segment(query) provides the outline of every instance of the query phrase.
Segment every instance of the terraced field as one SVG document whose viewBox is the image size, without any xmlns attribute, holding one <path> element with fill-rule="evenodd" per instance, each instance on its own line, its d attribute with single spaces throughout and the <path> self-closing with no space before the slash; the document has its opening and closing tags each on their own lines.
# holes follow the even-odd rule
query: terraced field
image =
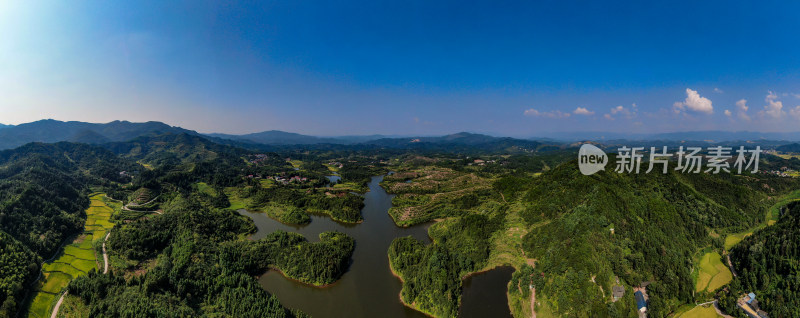
<svg viewBox="0 0 800 318">
<path fill-rule="evenodd" d="M 707 291 L 712 292 L 721 287 L 729 283 L 732 279 L 732 272 L 722 263 L 720 254 L 716 252 L 710 252 L 703 255 L 700 260 L 698 267 L 699 271 L 696 284 L 696 291 L 698 292 Z"/>
<path fill-rule="evenodd" d="M 491 180 L 481 177 L 474 173 L 459 172 L 446 168 L 430 167 L 411 171 L 403 171 L 387 176 L 381 184 L 389 193 L 397 195 L 392 201 L 393 205 L 388 212 L 399 226 L 408 226 L 429 221 L 433 219 L 445 217 L 457 214 L 461 211 L 475 208 L 481 204 L 479 197 L 485 195 L 487 191 L 491 189 Z"/>
<path fill-rule="evenodd" d="M 102 266 L 102 257 L 95 253 L 94 244 L 104 239 L 107 232 L 115 225 L 109 221 L 114 210 L 106 204 L 104 199 L 105 195 L 101 193 L 96 193 L 90 196 L 91 206 L 86 210 L 87 218 L 83 233 L 73 240 L 71 244 L 65 246 L 63 250 L 56 258 L 44 264 L 42 270 L 43 276 L 37 283 L 35 294 L 28 312 L 28 317 L 49 317 L 54 304 L 70 281 L 76 277 L 87 274 L 91 269 L 101 270 Z"/>
</svg>

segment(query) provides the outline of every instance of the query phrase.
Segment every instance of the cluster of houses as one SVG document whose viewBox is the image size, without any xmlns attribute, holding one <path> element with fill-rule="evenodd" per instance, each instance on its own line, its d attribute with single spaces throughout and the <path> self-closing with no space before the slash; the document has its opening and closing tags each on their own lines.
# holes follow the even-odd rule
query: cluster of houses
<svg viewBox="0 0 800 318">
<path fill-rule="evenodd" d="M 249 160 L 249 163 L 254 164 L 260 163 L 265 161 L 269 159 L 269 156 L 265 154 L 254 154 L 252 159 Z"/>
<path fill-rule="evenodd" d="M 487 164 L 491 164 L 496 163 L 496 160 L 490 160 L 474 159 L 473 162 L 469 163 L 466 164 L 469 166 L 475 165 L 482 166 L 483 166 Z"/>
<path fill-rule="evenodd" d="M 788 169 L 788 167 L 783 167 L 779 170 L 770 170 L 762 171 L 762 173 L 776 175 L 782 177 L 793 177 L 792 173 L 796 173 L 796 171 Z"/>
<path fill-rule="evenodd" d="M 332 161 L 327 164 L 330 166 L 336 167 L 340 169 L 343 168 L 343 164 L 340 162 L 336 161 Z"/>
<path fill-rule="evenodd" d="M 647 309 L 647 302 L 648 298 L 646 290 L 647 285 L 651 282 L 642 282 L 640 287 L 634 287 L 634 296 L 639 314 L 640 317 L 645 317 Z M 614 302 L 618 301 L 624 297 L 625 291 L 625 287 L 620 285 L 612 286 L 612 296 Z M 615 283 L 619 284 L 619 279 L 617 278 Z"/>
<path fill-rule="evenodd" d="M 272 180 L 276 181 L 276 182 L 284 185 L 288 185 L 290 183 L 303 183 L 308 181 L 308 177 L 295 176 L 287 177 L 289 178 L 282 176 L 268 176 L 264 179 Z M 246 177 L 253 179 L 260 179 L 263 177 L 260 175 L 249 175 Z"/>
<path fill-rule="evenodd" d="M 756 295 L 752 292 L 747 294 L 740 298 L 737 302 L 737 306 L 741 309 L 746 313 L 748 317 L 753 318 L 769 318 L 768 314 L 762 310 L 760 308 L 756 299 Z"/>
</svg>

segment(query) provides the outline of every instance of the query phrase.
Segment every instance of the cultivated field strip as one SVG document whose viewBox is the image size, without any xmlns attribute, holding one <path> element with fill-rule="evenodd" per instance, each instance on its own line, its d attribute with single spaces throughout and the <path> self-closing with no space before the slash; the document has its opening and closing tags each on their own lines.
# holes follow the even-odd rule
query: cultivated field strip
<svg viewBox="0 0 800 318">
<path fill-rule="evenodd" d="M 86 212 L 87 217 L 83 233 L 74 239 L 71 244 L 64 246 L 63 250 L 56 258 L 42 265 L 42 275 L 35 288 L 35 295 L 28 311 L 28 317 L 46 318 L 50 316 L 54 304 L 71 280 L 77 277 L 87 274 L 91 269 L 102 270 L 102 264 L 100 264 L 94 248 L 95 243 L 103 240 L 114 224 L 109 221 L 114 210 L 102 201 L 105 194 L 99 193 L 90 194 L 91 203 Z"/>
</svg>

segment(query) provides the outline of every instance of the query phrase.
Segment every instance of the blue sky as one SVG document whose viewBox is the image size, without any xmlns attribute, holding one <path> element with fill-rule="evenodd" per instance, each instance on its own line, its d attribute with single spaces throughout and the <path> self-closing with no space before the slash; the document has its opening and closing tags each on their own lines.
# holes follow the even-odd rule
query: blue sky
<svg viewBox="0 0 800 318">
<path fill-rule="evenodd" d="M 324 2 L 303 1 L 255 2 L 150 1 L 33 1 L 0 2 L 0 123 L 17 124 L 45 118 L 105 122 L 118 119 L 136 121 L 156 120 L 204 132 L 246 133 L 274 129 L 317 135 L 374 134 L 437 134 L 467 131 L 516 136 L 541 136 L 563 131 L 660 132 L 715 129 L 720 130 L 798 131 L 800 126 L 800 5 L 786 2 L 646 1 L 617 2 L 529 1 L 524 2 L 352 1 Z"/>
</svg>

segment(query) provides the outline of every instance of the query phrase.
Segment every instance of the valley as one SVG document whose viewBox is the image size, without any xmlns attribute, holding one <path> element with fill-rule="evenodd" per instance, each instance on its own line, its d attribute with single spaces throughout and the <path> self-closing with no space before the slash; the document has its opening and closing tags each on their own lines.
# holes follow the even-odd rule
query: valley
<svg viewBox="0 0 800 318">
<path fill-rule="evenodd" d="M 389 317 L 606 317 L 637 316 L 636 291 L 646 292 L 649 317 L 710 315 L 709 301 L 728 314 L 737 313 L 735 301 L 747 288 L 765 288 L 753 282 L 740 246 L 781 224 L 798 197 L 799 179 L 771 174 L 723 175 L 669 173 L 665 174 L 620 174 L 604 171 L 590 177 L 579 174 L 570 145 L 552 145 L 530 154 L 529 149 L 484 147 L 487 138 L 461 134 L 448 140 L 464 139 L 451 151 L 415 143 L 411 148 L 300 146 L 264 146 L 261 150 L 240 148 L 195 135 L 167 133 L 96 145 L 68 143 L 34 144 L 0 152 L 3 181 L 3 234 L 13 239 L 5 243 L 19 262 L 9 262 L 21 292 L 6 294 L 6 309 L 33 317 L 48 317 L 59 302 L 58 316 L 182 316 L 369 317 L 379 315 Z M 766 157 L 765 167 L 800 166 L 794 158 Z M 39 259 L 42 265 L 22 266 L 22 259 Z M 21 234 L 18 228 L 30 228 L 39 238 Z M 45 207 L 40 217 L 24 218 L 15 215 L 35 215 L 39 206 Z M 55 188 L 44 185 L 53 180 L 62 186 Z M 28 187 L 40 192 L 14 191 Z"/>
</svg>

